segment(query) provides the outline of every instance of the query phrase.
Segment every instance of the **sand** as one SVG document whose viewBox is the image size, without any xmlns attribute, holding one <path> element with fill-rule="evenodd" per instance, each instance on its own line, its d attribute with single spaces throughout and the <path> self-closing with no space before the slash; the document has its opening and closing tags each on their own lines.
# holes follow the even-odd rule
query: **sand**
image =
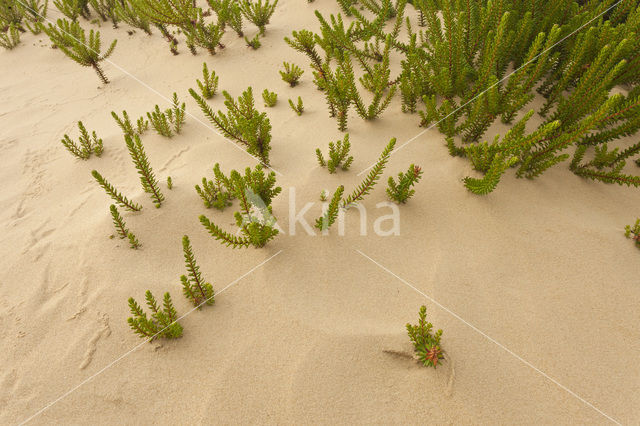
<svg viewBox="0 0 640 426">
<path fill-rule="evenodd" d="M 50 48 L 46 36 L 26 34 L 18 49 L 0 52 L 0 179 L 2 183 L 0 221 L 0 423 L 67 424 L 309 423 L 562 424 L 638 423 L 640 419 L 640 283 L 638 251 L 622 230 L 639 215 L 640 196 L 637 190 L 586 181 L 571 174 L 564 163 L 531 182 L 508 173 L 493 194 L 482 198 L 466 191 L 460 179 L 473 173 L 467 160 L 448 156 L 442 135 L 431 129 L 392 156 L 384 180 L 415 162 L 425 169 L 416 196 L 400 209 L 400 236 L 376 236 L 372 223 L 391 209 L 375 205 L 386 200 L 383 183 L 362 203 L 368 211 L 367 236 L 361 236 L 357 210 L 347 213 L 346 235 L 309 236 L 298 223 L 296 236 L 289 233 L 291 187 L 295 190 L 297 208 L 315 202 L 305 217 L 310 224 L 320 213 L 319 191 L 344 184 L 349 192 L 361 179 L 356 174 L 374 161 L 392 136 L 401 144 L 421 132 L 418 115 L 401 114 L 398 97 L 379 121 L 365 122 L 353 115 L 348 126 L 355 160 L 351 171 L 331 175 L 316 165 L 314 150 L 342 137 L 312 81 L 307 59 L 282 41 L 293 29 L 318 28 L 313 11 L 338 12 L 334 2 L 281 1 L 258 51 L 253 51 L 231 33 L 225 37 L 227 48 L 216 56 L 190 54 L 181 42 L 181 55 L 173 57 L 157 31 L 151 37 L 101 25 L 104 44 L 116 37 L 119 43 L 105 70 L 112 83 L 101 86 L 96 75 Z M 197 220 L 201 213 L 232 230 L 234 208 L 221 212 L 205 209 L 193 188 L 217 161 L 225 172 L 257 164 L 244 151 L 214 133 L 187 92 L 200 77 L 203 60 L 220 75 L 220 87 L 237 96 L 250 84 L 257 96 L 265 87 L 279 94 L 278 106 L 267 111 L 273 125 L 272 162 L 283 190 L 272 205 L 284 233 L 262 249 L 230 250 L 211 238 Z M 181 314 L 192 308 L 181 294 L 179 277 L 184 271 L 180 239 L 189 234 L 203 274 L 219 292 L 214 306 L 192 313 L 182 320 L 185 331 L 181 340 L 144 343 L 128 329 L 128 296 L 142 301 L 147 288 L 157 295 L 170 290 Z M 167 202 L 158 210 L 142 191 L 111 111 L 127 111 L 136 118 L 175 92 L 187 103 L 188 118 L 182 134 L 169 140 L 149 131 L 143 138 L 151 163 L 161 179 Z M 444 331 L 442 343 L 448 358 L 435 370 L 421 367 L 407 356 L 413 350 L 403 326 L 415 321 L 421 304 L 427 304 L 429 320 Z M 108 209 L 110 200 L 89 174 L 94 168 L 145 208 L 123 216 L 144 246 L 136 252 L 115 238 Z M 77 137 L 77 119 L 104 139 L 105 155 L 85 162 L 73 158 L 59 142 L 64 133 Z M 296 62 L 306 70 L 299 87 L 289 88 L 277 74 L 283 60 Z M 302 96 L 306 110 L 300 118 L 290 110 L 286 99 Z M 219 94 L 209 104 L 220 110 L 223 100 Z M 167 174 L 174 179 L 173 191 L 163 185 Z M 505 130 L 496 125 L 486 136 Z"/>
</svg>

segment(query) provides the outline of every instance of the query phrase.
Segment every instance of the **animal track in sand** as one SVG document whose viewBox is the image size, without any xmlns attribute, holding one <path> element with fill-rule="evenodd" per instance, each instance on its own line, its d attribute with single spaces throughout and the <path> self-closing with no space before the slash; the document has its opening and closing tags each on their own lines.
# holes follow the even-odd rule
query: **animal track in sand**
<svg viewBox="0 0 640 426">
<path fill-rule="evenodd" d="M 85 353 L 84 357 L 79 367 L 80 371 L 81 370 L 85 369 L 93 360 L 95 353 L 97 349 L 97 344 L 100 339 L 110 336 L 111 332 L 109 324 L 109 316 L 105 313 L 98 315 L 97 324 L 98 324 L 98 328 L 90 339 L 87 345 L 87 349 Z"/>
<path fill-rule="evenodd" d="M 58 228 L 48 226 L 50 220 L 46 219 L 37 227 L 29 231 L 30 237 L 30 241 L 26 245 L 22 252 L 23 255 L 32 250 L 35 249 L 35 261 L 39 260 L 49 247 L 51 242 L 45 240 Z"/>
<path fill-rule="evenodd" d="M 175 154 L 169 158 L 159 170 L 161 172 L 165 172 L 169 165 L 170 165 L 175 161 L 181 158 L 183 154 L 190 150 L 189 146 L 183 148 Z"/>
<path fill-rule="evenodd" d="M 46 173 L 45 165 L 51 163 L 55 157 L 55 148 L 50 148 L 48 149 L 35 151 L 30 149 L 28 149 L 24 155 L 22 163 L 23 165 L 23 175 L 25 175 L 28 180 L 24 194 L 24 197 L 31 198 L 37 198 L 47 191 L 48 187 L 46 184 Z"/>
</svg>

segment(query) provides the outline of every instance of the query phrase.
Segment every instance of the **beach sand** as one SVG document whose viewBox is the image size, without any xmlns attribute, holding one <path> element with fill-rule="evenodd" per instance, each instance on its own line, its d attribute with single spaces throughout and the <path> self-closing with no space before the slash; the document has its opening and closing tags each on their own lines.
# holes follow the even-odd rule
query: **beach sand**
<svg viewBox="0 0 640 426">
<path fill-rule="evenodd" d="M 231 33 L 225 36 L 226 49 L 213 57 L 202 51 L 192 57 L 182 41 L 174 57 L 156 30 L 152 36 L 101 25 L 104 46 L 117 37 L 117 48 L 104 69 L 112 83 L 102 86 L 92 69 L 82 68 L 51 47 L 46 36 L 25 34 L 19 48 L 0 52 L 0 182 L 0 284 L 0 424 L 15 424 L 31 418 L 32 424 L 231 424 L 238 423 L 301 424 L 372 423 L 435 424 L 601 424 L 612 420 L 636 425 L 640 418 L 640 253 L 622 233 L 640 215 L 638 190 L 587 181 L 572 174 L 564 162 L 531 182 L 507 172 L 496 191 L 485 197 L 470 194 L 461 183 L 463 176 L 476 176 L 467 160 L 449 156 L 440 132 L 430 129 L 392 156 L 382 181 L 362 204 L 369 213 L 361 236 L 358 210 L 348 211 L 344 237 L 333 227 L 328 236 L 308 235 L 299 223 L 291 236 L 289 211 L 294 190 L 297 212 L 308 202 L 315 203 L 304 216 L 311 225 L 321 213 L 320 191 L 344 184 L 348 194 L 362 179 L 357 173 L 374 162 L 392 136 L 401 144 L 421 132 L 418 115 L 402 114 L 398 95 L 379 121 L 365 122 L 353 114 L 348 124 L 354 162 L 350 171 L 331 174 L 317 166 L 314 150 L 343 137 L 328 114 L 323 95 L 313 85 L 307 58 L 282 41 L 293 30 L 319 28 L 313 10 L 338 13 L 336 3 L 281 0 L 259 50 L 253 51 Z M 187 91 L 201 75 L 203 61 L 220 76 L 220 87 L 235 96 L 251 85 L 259 107 L 267 112 L 273 127 L 271 161 L 283 190 L 272 206 L 284 232 L 262 249 L 232 250 L 213 240 L 197 220 L 202 213 L 231 231 L 235 206 L 222 212 L 205 209 L 194 188 L 218 161 L 224 172 L 257 164 L 244 150 L 216 134 Z M 184 337 L 144 344 L 127 326 L 129 296 L 141 302 L 148 288 L 158 297 L 169 290 L 180 314 L 193 308 L 181 294 L 179 275 L 185 273 L 180 237 L 189 235 L 204 277 L 219 291 L 214 304 L 183 318 Z M 111 111 L 127 110 L 134 119 L 159 104 L 163 109 L 174 91 L 186 102 L 188 115 L 182 134 L 169 139 L 148 131 L 142 140 L 168 201 L 156 210 L 141 186 Z M 414 198 L 400 208 L 400 235 L 378 236 L 373 222 L 390 213 L 384 189 L 388 177 L 406 169 L 413 162 L 425 171 Z M 447 357 L 437 369 L 423 368 L 410 358 L 413 348 L 404 330 L 407 322 L 415 323 L 422 303 L 435 327 L 443 329 L 442 345 Z M 121 212 L 143 246 L 137 252 L 113 235 L 108 198 L 89 173 L 96 168 L 122 192 L 144 206 L 140 213 Z M 104 156 L 84 161 L 73 158 L 59 142 L 65 133 L 76 139 L 78 119 L 105 141 Z M 277 74 L 285 59 L 306 69 L 300 85 L 291 89 Z M 266 88 L 279 94 L 275 108 L 262 108 L 261 92 Z M 305 113 L 298 118 L 286 102 L 301 95 Z M 224 107 L 220 93 L 209 102 L 215 111 Z M 174 181 L 173 191 L 163 183 L 169 174 Z M 486 137 L 505 131 L 496 125 Z"/>
</svg>

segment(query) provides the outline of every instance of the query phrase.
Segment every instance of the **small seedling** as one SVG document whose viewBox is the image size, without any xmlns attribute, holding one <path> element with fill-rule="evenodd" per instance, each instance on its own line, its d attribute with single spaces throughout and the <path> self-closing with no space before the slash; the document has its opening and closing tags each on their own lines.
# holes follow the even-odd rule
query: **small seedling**
<svg viewBox="0 0 640 426">
<path fill-rule="evenodd" d="M 269 0 L 262 1 L 264 0 L 240 0 L 239 6 L 242 13 L 247 19 L 259 28 L 259 32 L 262 36 L 265 32 L 265 28 L 274 12 L 278 2 L 278 0 L 270 4 Z"/>
<path fill-rule="evenodd" d="M 333 174 L 339 165 L 343 171 L 348 170 L 353 160 L 353 156 L 349 156 L 350 147 L 349 134 L 346 134 L 343 140 L 329 143 L 329 157 L 326 161 L 322 153 L 319 148 L 315 150 L 318 162 L 321 167 L 327 167 L 329 172 Z"/>
<path fill-rule="evenodd" d="M 200 92 L 204 98 L 209 99 L 213 97 L 216 93 L 219 79 L 214 70 L 209 73 L 206 63 L 203 63 L 203 79 L 202 83 L 199 79 L 195 81 L 200 89 Z"/>
<path fill-rule="evenodd" d="M 320 200 L 324 202 L 325 201 L 326 201 L 328 196 L 328 192 L 326 190 L 322 190 L 320 194 Z"/>
<path fill-rule="evenodd" d="M 301 68 L 294 64 L 291 64 L 287 62 L 283 62 L 284 71 L 279 71 L 283 81 L 287 82 L 292 87 L 296 86 L 299 82 L 300 78 L 304 72 Z"/>
<path fill-rule="evenodd" d="M 85 160 L 89 159 L 92 153 L 99 157 L 103 152 L 103 144 L 102 139 L 99 139 L 95 131 L 90 135 L 81 121 L 78 122 L 78 127 L 80 131 L 79 145 L 74 142 L 66 133 L 61 141 L 61 142 L 70 153 L 78 158 Z"/>
<path fill-rule="evenodd" d="M 145 297 L 148 307 L 151 312 L 150 319 L 138 303 L 132 298 L 127 299 L 132 316 L 127 321 L 132 330 L 142 338 L 147 339 L 151 341 L 159 337 L 171 339 L 181 337 L 183 332 L 183 327 L 177 322 L 178 316 L 174 307 L 169 291 L 164 294 L 163 304 L 162 308 L 157 304 L 156 300 L 150 290 L 147 290 Z"/>
<path fill-rule="evenodd" d="M 127 235 L 127 236 L 129 240 L 130 247 L 133 249 L 138 249 L 141 245 L 134 234 L 133 233 L 129 231 Z"/>
<path fill-rule="evenodd" d="M 246 36 L 244 36 L 245 41 L 247 45 L 247 47 L 251 47 L 254 51 L 261 47 L 261 43 L 259 39 L 260 34 L 256 34 L 252 39 L 250 39 Z"/>
<path fill-rule="evenodd" d="M 406 324 L 406 328 L 410 339 L 414 346 L 417 357 L 422 362 L 424 366 L 431 366 L 436 368 L 439 360 L 444 358 L 443 352 L 440 346 L 440 342 L 442 330 L 432 333 L 433 324 L 426 321 L 426 306 L 422 305 L 420 309 L 419 314 L 419 321 L 417 325 Z"/>
<path fill-rule="evenodd" d="M 180 104 L 176 93 L 174 92 L 172 100 L 172 107 L 162 112 L 157 104 L 153 112 L 147 113 L 147 116 L 151 125 L 156 131 L 160 135 L 171 138 L 174 134 L 174 133 L 179 134 L 185 119 L 185 103 Z"/>
<path fill-rule="evenodd" d="M 117 209 L 116 205 L 112 204 L 110 207 L 110 211 L 115 228 L 118 235 L 122 240 L 128 237 L 129 231 L 126 227 L 124 220 Z"/>
<path fill-rule="evenodd" d="M 269 90 L 265 89 L 262 93 L 262 95 L 264 102 L 265 107 L 273 107 L 276 105 L 277 101 L 277 94 L 274 92 L 269 92 Z"/>
<path fill-rule="evenodd" d="M 169 190 L 173 189 L 173 184 L 171 176 L 168 176 L 167 179 L 167 186 Z"/>
<path fill-rule="evenodd" d="M 411 188 L 421 179 L 422 173 L 421 167 L 411 164 L 408 169 L 407 172 L 398 174 L 398 182 L 396 183 L 393 177 L 389 177 L 388 182 L 387 195 L 388 193 L 389 198 L 399 203 L 404 203 L 415 194 L 415 190 Z"/>
<path fill-rule="evenodd" d="M 630 239 L 634 240 L 637 247 L 640 248 L 640 219 L 637 219 L 634 226 L 628 225 L 625 228 L 625 236 Z"/>
<path fill-rule="evenodd" d="M 180 277 L 185 297 L 197 307 L 201 307 L 203 304 L 214 305 L 214 291 L 211 284 L 203 280 L 192 249 L 189 238 L 186 234 L 182 240 L 183 249 L 185 264 L 188 274 Z"/>
<path fill-rule="evenodd" d="M 304 112 L 304 108 L 302 99 L 299 95 L 297 102 L 297 104 L 294 104 L 292 100 L 290 98 L 288 101 L 291 108 L 299 117 Z"/>
</svg>

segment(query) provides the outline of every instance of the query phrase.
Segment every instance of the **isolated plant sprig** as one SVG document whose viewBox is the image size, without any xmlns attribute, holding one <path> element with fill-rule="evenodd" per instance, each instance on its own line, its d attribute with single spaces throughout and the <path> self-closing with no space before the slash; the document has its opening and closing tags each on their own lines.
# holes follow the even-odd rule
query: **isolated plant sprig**
<svg viewBox="0 0 640 426">
<path fill-rule="evenodd" d="M 295 87 L 299 83 L 300 78 L 304 72 L 301 68 L 296 65 L 287 62 L 283 62 L 284 70 L 279 71 L 283 81 L 287 82 L 291 87 Z"/>
<path fill-rule="evenodd" d="M 141 307 L 132 297 L 128 299 L 129 308 L 133 316 L 128 318 L 127 322 L 133 331 L 142 338 L 147 339 L 151 341 L 159 337 L 170 339 L 181 337 L 183 333 L 183 327 L 177 322 L 178 316 L 174 306 L 169 292 L 164 293 L 163 304 L 161 308 L 150 290 L 146 290 L 145 297 L 148 308 L 152 313 L 149 318 Z"/>
<path fill-rule="evenodd" d="M 354 157 L 349 155 L 350 147 L 349 134 L 346 134 L 344 138 L 335 142 L 329 142 L 329 157 L 326 161 L 319 147 L 316 150 L 316 154 L 318 162 L 321 167 L 327 167 L 329 172 L 333 174 L 339 165 L 344 172 L 349 169 Z"/>
<path fill-rule="evenodd" d="M 144 191 L 150 194 L 154 204 L 158 209 L 165 199 L 164 196 L 160 190 L 158 181 L 155 176 L 147 157 L 140 137 L 136 133 L 133 137 L 129 135 L 125 135 L 125 141 L 132 160 L 138 172 L 142 186 Z"/>
<path fill-rule="evenodd" d="M 112 218 L 114 226 L 118 235 L 122 239 L 128 238 L 131 249 L 136 249 L 140 247 L 140 244 L 135 235 L 127 228 L 123 218 L 122 217 L 113 203 L 110 207 L 110 211 Z"/>
<path fill-rule="evenodd" d="M 278 2 L 278 0 L 272 3 L 267 0 L 244 0 L 240 0 L 239 4 L 242 14 L 251 22 L 259 28 L 259 32 L 262 36 L 265 32 L 265 28 L 274 12 Z"/>
<path fill-rule="evenodd" d="M 290 99 L 288 100 L 289 104 L 289 105 L 294 112 L 299 116 L 304 112 L 304 107 L 302 99 L 299 95 L 297 101 L 297 104 L 293 104 L 295 103 Z"/>
<path fill-rule="evenodd" d="M 326 211 L 322 216 L 316 219 L 315 227 L 323 231 L 327 230 L 336 220 L 338 216 L 340 207 L 340 203 L 344 190 L 344 186 L 340 185 L 334 193 Z"/>
<path fill-rule="evenodd" d="M 209 283 L 204 281 L 201 274 L 200 269 L 196 262 L 190 242 L 189 238 L 186 234 L 182 240 L 183 250 L 187 274 L 180 277 L 183 288 L 183 293 L 188 300 L 195 306 L 199 307 L 203 304 L 214 305 L 214 291 L 213 286 Z"/>
<path fill-rule="evenodd" d="M 371 169 L 369 173 L 363 181 L 347 198 L 342 201 L 342 207 L 346 209 L 350 207 L 352 204 L 362 200 L 373 188 L 379 179 L 388 161 L 390 155 L 396 143 L 396 138 L 392 138 L 381 154 L 378 161 Z"/>
<path fill-rule="evenodd" d="M 142 206 L 129 200 L 123 195 L 98 172 L 96 170 L 92 170 L 92 175 L 98 183 L 113 200 L 119 205 L 130 211 L 140 211 L 142 208 Z"/>
<path fill-rule="evenodd" d="M 203 82 L 198 79 L 195 81 L 200 89 L 201 94 L 204 98 L 208 99 L 212 98 L 216 93 L 218 86 L 219 77 L 218 77 L 213 69 L 210 73 L 205 62 L 203 65 Z"/>
<path fill-rule="evenodd" d="M 174 134 L 174 133 L 179 134 L 185 121 L 185 103 L 180 104 L 176 93 L 174 92 L 172 100 L 172 106 L 163 112 L 160 109 L 158 105 L 155 105 L 154 111 L 146 113 L 151 125 L 156 131 L 160 135 L 171 138 Z"/>
<path fill-rule="evenodd" d="M 265 89 L 262 93 L 262 97 L 264 101 L 264 105 L 267 107 L 273 107 L 276 105 L 277 101 L 277 95 L 275 92 L 271 92 L 267 89 Z"/>
<path fill-rule="evenodd" d="M 411 164 L 406 172 L 398 174 L 398 181 L 397 184 L 393 177 L 389 177 L 388 182 L 387 195 L 388 193 L 389 198 L 399 203 L 404 203 L 415 194 L 415 189 L 411 189 L 421 178 L 423 172 L 420 167 L 413 164 Z"/>
<path fill-rule="evenodd" d="M 92 153 L 99 157 L 103 152 L 103 144 L 102 139 L 98 138 L 95 131 L 90 135 L 81 121 L 79 121 L 78 126 L 80 133 L 79 140 L 79 144 L 76 144 L 66 133 L 61 141 L 61 142 L 70 153 L 79 159 L 86 160 L 90 158 Z"/>
<path fill-rule="evenodd" d="M 629 225 L 628 224 L 625 228 L 625 236 L 635 241 L 635 245 L 639 248 L 640 248 L 640 219 L 637 219 L 634 225 L 633 226 Z"/>
<path fill-rule="evenodd" d="M 121 119 L 115 111 L 112 111 L 111 114 L 114 119 L 122 131 L 124 135 L 130 135 L 132 136 L 136 134 L 141 135 L 145 132 L 148 128 L 149 123 L 141 116 L 137 121 L 135 127 L 131 121 L 128 114 L 126 110 L 123 110 L 122 113 L 123 117 Z"/>
<path fill-rule="evenodd" d="M 261 47 L 261 43 L 259 39 L 260 34 L 258 32 L 254 37 L 250 39 L 246 36 L 244 36 L 245 41 L 247 46 L 255 50 L 259 49 Z"/>
<path fill-rule="evenodd" d="M 419 321 L 417 325 L 406 324 L 406 328 L 410 339 L 414 346 L 416 354 L 425 367 L 431 366 L 436 368 L 440 359 L 444 359 L 444 355 L 440 345 L 442 330 L 437 330 L 434 334 L 432 331 L 433 325 L 426 321 L 426 306 L 422 305 L 420 309 L 419 314 Z"/>
</svg>

